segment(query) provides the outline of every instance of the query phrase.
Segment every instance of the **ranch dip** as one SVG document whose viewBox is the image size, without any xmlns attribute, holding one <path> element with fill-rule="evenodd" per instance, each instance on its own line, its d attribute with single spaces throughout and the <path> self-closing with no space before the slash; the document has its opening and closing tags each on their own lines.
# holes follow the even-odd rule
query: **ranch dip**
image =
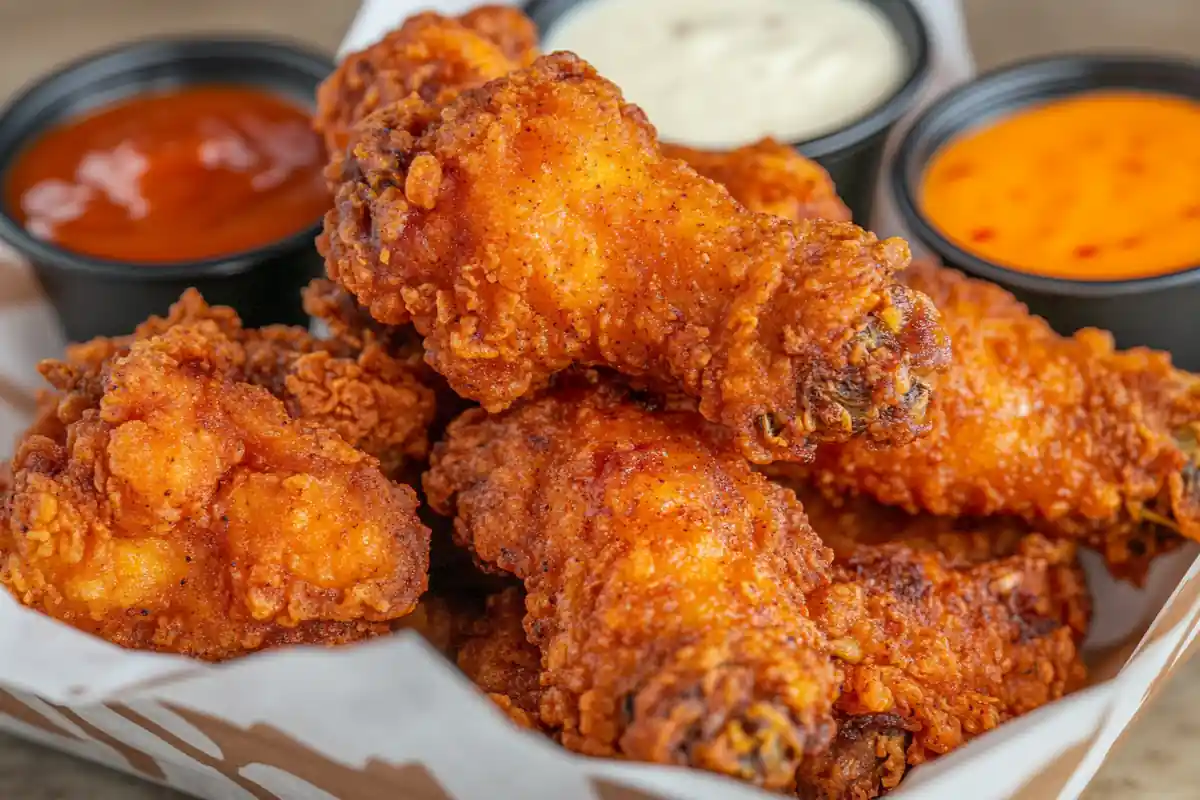
<svg viewBox="0 0 1200 800">
<path fill-rule="evenodd" d="M 665 140 L 702 147 L 734 147 L 768 136 L 787 142 L 804 141 L 842 128 L 883 103 L 899 88 L 907 73 L 907 56 L 899 36 L 882 13 L 864 0 L 588 0 L 563 16 L 545 35 L 544 50 L 573 50 L 621 88 L 627 99 L 641 106 Z"/>
</svg>

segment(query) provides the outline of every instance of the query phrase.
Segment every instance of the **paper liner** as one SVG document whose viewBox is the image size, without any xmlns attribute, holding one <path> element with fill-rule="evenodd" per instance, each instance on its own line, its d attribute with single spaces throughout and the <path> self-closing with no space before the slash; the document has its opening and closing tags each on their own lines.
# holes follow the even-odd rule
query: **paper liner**
<svg viewBox="0 0 1200 800">
<path fill-rule="evenodd" d="M 19 607 L 6 593 L 0 592 L 0 729 L 203 798 L 478 800 L 494 798 L 628 800 L 749 800 L 774 796 L 703 772 L 579 757 L 514 727 L 452 667 L 411 632 L 342 649 L 295 648 L 214 667 L 174 657 L 125 651 Z M 1097 684 L 974 740 L 946 757 L 913 770 L 892 797 L 923 800 L 1076 798 L 1131 723 L 1173 672 L 1200 644 L 1200 566 L 1195 545 L 1157 561 L 1143 590 L 1112 581 L 1099 558 L 1085 553 L 1084 564 L 1097 605 L 1094 626 L 1085 649 Z M 26 269 L 0 251 L 0 439 L 11 443 L 28 417 L 38 386 L 35 364 L 62 349 L 60 334 Z M 926 99 L 969 76 L 972 68 L 956 0 L 918 0 L 935 30 L 935 75 Z M 344 50 L 362 48 L 420 6 L 406 0 L 367 1 L 347 37 Z M 876 225 L 893 233 L 890 200 L 884 190 Z M 472 0 L 449 0 L 436 7 L 455 14 L 473 5 Z"/>
</svg>

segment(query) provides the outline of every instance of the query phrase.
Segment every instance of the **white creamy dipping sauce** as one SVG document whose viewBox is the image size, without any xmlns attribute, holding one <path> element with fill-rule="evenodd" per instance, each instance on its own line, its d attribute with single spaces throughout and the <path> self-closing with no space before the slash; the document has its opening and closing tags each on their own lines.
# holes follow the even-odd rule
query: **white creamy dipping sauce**
<svg viewBox="0 0 1200 800">
<path fill-rule="evenodd" d="M 543 50 L 573 50 L 621 88 L 626 98 L 642 107 L 664 140 L 704 147 L 734 147 L 768 136 L 787 142 L 803 141 L 842 128 L 883 103 L 899 88 L 907 73 L 907 55 L 897 32 L 879 10 L 863 0 L 590 0 L 575 7 L 549 28 Z"/>
</svg>

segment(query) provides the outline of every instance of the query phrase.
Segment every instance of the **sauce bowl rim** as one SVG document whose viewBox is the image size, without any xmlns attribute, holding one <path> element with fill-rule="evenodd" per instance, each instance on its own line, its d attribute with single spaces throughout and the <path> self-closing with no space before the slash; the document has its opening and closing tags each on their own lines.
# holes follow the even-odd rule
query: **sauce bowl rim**
<svg viewBox="0 0 1200 800">
<path fill-rule="evenodd" d="M 332 57 L 309 45 L 284 37 L 217 33 L 156 36 L 136 39 L 87 53 L 27 82 L 0 110 L 0 132 L 23 107 L 38 103 L 44 94 L 53 94 L 55 86 L 85 72 L 132 56 L 136 61 L 124 67 L 114 65 L 61 96 L 86 93 L 91 83 L 129 71 L 132 78 L 137 66 L 184 63 L 189 57 L 215 61 L 233 56 L 291 68 L 318 83 L 336 68 Z M 66 270 L 148 281 L 176 281 L 182 278 L 233 275 L 249 271 L 258 264 L 311 243 L 321 233 L 323 217 L 289 235 L 257 247 L 208 258 L 166 262 L 139 262 L 110 259 L 69 250 L 33 236 L 11 213 L 6 203 L 0 198 L 0 238 L 26 260 L 49 263 Z M 0 183 L 14 161 L 47 127 L 34 123 L 13 135 L 13 145 L 0 159 Z M 269 83 L 249 76 L 243 85 L 278 94 Z M 184 81 L 183 86 L 205 85 L 204 79 Z M 70 119 L 70 115 L 50 122 L 54 124 Z M 135 88 L 129 98 L 144 93 Z"/>
<path fill-rule="evenodd" d="M 896 122 L 911 106 L 913 99 L 925 84 L 931 67 L 931 41 L 929 27 L 922 13 L 912 0 L 891 0 L 908 16 L 915 34 L 911 47 L 890 17 L 886 17 L 888 26 L 895 32 L 909 61 L 905 78 L 879 103 L 837 129 L 804 140 L 790 140 L 785 143 L 810 159 L 821 158 L 854 148 L 878 135 Z M 518 6 L 538 27 L 539 39 L 544 39 L 550 25 L 543 30 L 536 17 L 542 7 L 561 0 L 524 0 Z M 565 0 L 573 7 L 590 2 L 600 2 L 604 0 Z M 882 0 L 859 0 L 877 9 Z M 681 142 L 672 143 L 691 146 Z"/>
<path fill-rule="evenodd" d="M 1200 82 L 1200 61 L 1133 51 L 1089 51 L 1035 57 L 1012 62 L 987 71 L 944 94 L 920 112 L 906 132 L 888 169 L 891 184 L 891 193 L 901 219 L 912 236 L 935 253 L 946 264 L 994 282 L 1042 294 L 1078 298 L 1103 298 L 1154 292 L 1200 282 L 1200 262 L 1165 274 L 1118 280 L 1086 280 L 1038 275 L 1003 265 L 970 252 L 947 238 L 928 218 L 917 200 L 915 183 L 925 172 L 930 161 L 924 151 L 927 141 L 942 130 L 944 119 L 975 98 L 992 97 L 1000 116 L 1050 100 L 1121 88 L 1189 99 L 1200 103 L 1200 97 L 1190 96 L 1165 83 L 1159 88 L 1132 87 L 1115 80 L 1097 85 L 1083 83 L 1087 71 L 1098 67 L 1115 70 L 1142 67 L 1193 75 Z M 986 125 L 986 118 L 980 123 L 969 121 L 952 129 L 946 140 Z M 1039 96 L 1032 91 L 1039 87 L 1056 90 Z"/>
</svg>

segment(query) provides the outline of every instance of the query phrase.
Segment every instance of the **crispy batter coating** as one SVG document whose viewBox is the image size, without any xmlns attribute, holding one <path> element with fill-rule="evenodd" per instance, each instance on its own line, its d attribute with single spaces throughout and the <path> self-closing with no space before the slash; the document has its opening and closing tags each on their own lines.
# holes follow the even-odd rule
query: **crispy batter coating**
<svg viewBox="0 0 1200 800">
<path fill-rule="evenodd" d="M 1172 529 L 1200 540 L 1200 378 L 1172 368 L 1168 355 L 1141 349 L 1117 352 L 1108 333 L 1088 329 L 1068 338 L 1058 335 L 1003 289 L 931 264 L 917 264 L 906 274 L 906 283 L 934 298 L 953 339 L 953 367 L 937 381 L 937 399 L 930 414 L 934 431 L 922 441 L 883 453 L 852 443 L 822 447 L 809 477 L 827 493 L 861 493 L 908 510 L 951 516 L 1005 515 L 1017 517 L 1046 534 L 1078 538 L 1099 549 L 1118 572 L 1135 574 L 1159 551 L 1171 548 L 1171 537 L 1158 535 Z"/>
<path fill-rule="evenodd" d="M 943 547 L 938 540 L 872 537 L 872 544 L 847 543 L 832 566 L 791 491 L 748 471 L 724 433 L 689 413 L 653 412 L 604 383 L 590 389 L 565 388 L 492 418 L 476 410 L 452 425 L 425 480 L 433 508 L 456 515 L 456 534 L 482 560 L 524 579 L 528 593 L 523 637 L 515 597 L 498 600 L 464 670 L 505 707 L 580 752 L 704 767 L 776 788 L 798 786 L 814 798 L 871 797 L 892 786 L 907 769 L 1079 686 L 1084 675 L 1077 648 L 1090 609 L 1073 544 L 1028 536 L 988 553 L 978 543 Z M 751 723 L 746 711 L 769 708 Z"/>
<path fill-rule="evenodd" d="M 663 143 L 662 150 L 666 157 L 682 159 L 699 174 L 724 186 L 736 200 L 752 211 L 770 214 L 794 221 L 821 219 L 849 222 L 851 213 L 837 194 L 831 178 L 821 166 L 798 153 L 794 148 L 767 138 L 759 142 L 728 151 L 699 150 Z"/>
<path fill-rule="evenodd" d="M 918 527 L 914 534 L 935 535 L 942 545 L 988 547 L 991 536 L 1010 542 L 1029 534 L 1031 525 L 1061 536 L 1063 528 L 1104 552 L 1113 575 L 1141 584 L 1155 558 L 1180 546 L 1176 509 L 1162 515 L 1159 507 L 1170 506 L 1170 474 L 1178 470 L 1184 483 L 1178 506 L 1195 509 L 1197 492 L 1195 426 L 1200 404 L 1195 390 L 1181 391 L 1191 376 L 1167 377 L 1165 394 L 1183 397 L 1170 429 L 1182 429 L 1180 450 L 1189 462 L 1182 470 L 1156 455 L 1159 442 L 1131 457 L 1159 470 L 1164 491 L 1150 488 L 1135 493 L 1143 507 L 1129 515 L 1110 503 L 1098 518 L 1080 510 L 1096 505 L 1086 494 L 1112 498 L 1122 507 L 1130 492 L 1112 493 L 1124 461 L 1123 446 L 1105 444 L 1102 458 L 1111 459 L 1108 485 L 1089 486 L 1091 465 L 1078 459 L 1095 441 L 1132 442 L 1137 452 L 1136 430 L 1159 411 L 1127 408 L 1120 373 L 1129 371 L 1129 359 L 1111 359 L 1111 348 L 1092 332 L 1090 345 L 1058 337 L 1003 289 L 927 263 L 910 266 L 905 281 L 935 300 L 954 343 L 954 371 L 937 385 L 945 388 L 933 414 L 936 434 L 900 450 L 882 453 L 854 444 L 822 452 L 816 471 L 825 491 L 835 500 L 846 491 L 862 492 L 912 508 L 971 515 L 1014 514 L 1018 516 L 928 517 L 870 511 L 867 530 L 877 532 Z M 677 151 L 703 174 L 726 184 L 734 198 L 753 210 L 790 216 L 814 213 L 813 190 L 785 182 L 748 155 Z M 1058 449 L 1059 437 L 1074 437 L 1075 450 L 1063 452 L 1038 473 L 1028 470 L 1048 448 Z M 1046 363 L 1052 363 L 1051 420 L 1039 419 L 1047 394 L 1040 384 Z M 803 482 L 791 482 L 812 517 L 817 497 L 802 492 Z M 783 463 L 772 468 L 775 475 L 807 473 Z M 1025 497 L 1026 487 L 1040 483 L 1041 501 Z M 1120 427 L 1111 429 L 1109 419 L 1114 410 L 1126 418 Z M 1018 435 L 1009 421 L 1033 416 Z M 1107 408 L 1102 417 L 1089 418 L 1093 402 Z M 816 197 L 825 197 L 832 186 L 816 182 Z M 1149 371 L 1164 374 L 1155 357 L 1148 357 Z M 1084 439 L 1073 433 L 1082 426 L 1097 431 Z M 1026 342 L 1035 342 L 1032 362 L 1024 357 Z M 862 520 L 865 503 L 852 503 L 855 516 Z M 804 158 L 794 154 L 795 170 L 802 175 Z M 1065 512 L 1069 519 L 1046 522 L 1043 518 Z M 1026 480 L 1005 486 L 996 483 L 1013 477 Z M 791 211 L 784 200 L 789 191 L 795 194 Z M 1182 514 L 1195 527 L 1195 510 Z M 839 548 L 814 519 L 829 545 Z M 1151 375 L 1151 396 L 1160 391 Z M 1142 484 L 1145 467 L 1132 480 Z M 1062 497 L 1063 474 L 1070 485 Z M 1063 414 L 1064 398 L 1073 398 Z M 994 444 L 1000 451 L 986 454 Z"/>
<path fill-rule="evenodd" d="M 808 596 L 811 613 L 843 666 L 845 678 L 837 705 L 840 733 L 829 751 L 802 764 L 798 780 L 799 796 L 833 800 L 875 797 L 894 787 L 905 771 L 898 752 L 906 741 L 905 760 L 910 767 L 943 754 L 1010 719 L 1044 705 L 1083 685 L 1086 673 L 1077 648 L 1083 633 L 1068 616 L 1073 609 L 1088 609 L 1085 584 L 1071 542 L 1053 543 L 1034 536 L 1014 556 L 960 568 L 937 552 L 894 545 L 866 547 L 835 564 L 833 584 Z"/>
<path fill-rule="evenodd" d="M 352 447 L 330 427 L 291 416 L 285 403 L 246 378 L 270 360 L 255 350 L 264 342 L 233 339 L 225 330 L 237 331 L 236 318 L 190 298 L 174 314 L 198 319 L 152 322 L 130 342 L 99 341 L 76 350 L 77 362 L 49 362 L 43 371 L 60 393 L 56 426 L 39 425 L 20 444 L 13 463 L 13 487 L 0 508 L 0 581 L 24 604 L 125 647 L 156 650 L 218 660 L 281 644 L 347 642 L 388 631 L 388 623 L 411 612 L 427 583 L 429 531 L 417 521 L 414 491 L 387 480 L 375 459 Z"/>
<path fill-rule="evenodd" d="M 1091 601 L 1072 541 L 1051 542 L 1015 520 L 970 520 L 910 514 L 863 499 L 828 500 L 810 487 L 796 487 L 813 528 L 835 552 L 838 580 L 824 605 L 814 601 L 814 615 L 828 635 L 854 630 L 852 637 L 830 643 L 846 660 L 847 691 L 839 701 L 838 735 L 829 749 L 801 766 L 798 795 L 809 800 L 856 800 L 878 796 L 897 785 L 910 766 L 947 751 L 1000 722 L 1045 704 L 1082 685 L 1084 672 L 1078 649 L 1090 623 Z M 928 670 L 927 663 L 941 663 L 941 670 Z M 901 644 L 881 647 L 887 640 Z"/>
<path fill-rule="evenodd" d="M 355 298 L 334 282 L 319 278 L 311 281 L 303 291 L 303 303 L 306 313 L 325 324 L 332 339 L 355 349 L 361 350 L 373 343 L 382 344 L 389 353 L 406 362 L 423 364 L 423 350 L 421 338 L 411 326 L 388 326 L 377 322 L 357 302 Z M 427 370 L 426 374 L 437 374 Z"/>
<path fill-rule="evenodd" d="M 404 24 L 367 49 L 348 55 L 334 72 L 318 89 L 314 129 L 322 136 L 331 155 L 346 151 L 354 125 L 372 112 L 413 95 L 439 106 L 448 102 L 461 91 L 484 83 L 529 63 L 536 57 L 537 32 L 529 18 L 511 6 L 483 6 L 455 19 L 430 12 L 411 16 Z"/>
<path fill-rule="evenodd" d="M 497 45 L 504 54 L 519 66 L 529 66 L 538 56 L 539 33 L 534 23 L 521 10 L 510 5 L 484 5 L 475 8 L 461 16 L 459 20 L 463 25 Z"/>
<path fill-rule="evenodd" d="M 524 728 L 539 729 L 541 725 L 538 710 L 541 698 L 540 677 L 541 653 L 528 639 L 522 623 L 526 614 L 525 593 L 515 586 L 488 597 L 485 612 L 465 632 L 464 641 L 457 653 L 458 667 L 507 714 L 513 722 Z"/>
<path fill-rule="evenodd" d="M 76 394 L 87 388 L 85 402 L 96 405 L 103 390 L 103 371 L 114 359 L 128 352 L 133 342 L 163 333 L 175 327 L 203 325 L 230 340 L 242 351 L 230 379 L 261 386 L 283 401 L 290 416 L 332 428 L 350 444 L 378 458 L 389 475 L 397 474 L 408 461 L 422 461 L 428 453 L 428 431 L 435 414 L 434 393 L 418 342 L 412 340 L 406 349 L 387 339 L 366 336 L 361 332 L 320 341 L 301 328 L 282 326 L 246 329 L 232 308 L 207 305 L 196 290 L 188 290 L 165 318 L 153 317 L 141 325 L 131 337 L 102 338 L 69 347 L 64 361 L 43 364 L 42 371 L 55 386 L 69 384 Z"/>
<path fill-rule="evenodd" d="M 446 442 L 438 446 L 424 484 L 431 505 L 441 513 L 456 514 L 456 533 L 479 559 L 522 578 L 528 591 L 526 629 L 541 655 L 539 721 L 569 748 L 585 753 L 704 768 L 775 788 L 788 788 L 803 754 L 823 747 L 832 731 L 829 715 L 838 678 L 804 609 L 803 594 L 824 578 L 830 554 L 813 535 L 791 493 L 769 484 L 693 414 L 649 414 L 609 386 L 568 388 L 495 418 L 475 409 L 451 425 Z M 500 692 L 512 698 L 526 696 L 526 690 Z"/>
<path fill-rule="evenodd" d="M 497 412 L 573 364 L 605 366 L 697 400 L 703 416 L 734 429 L 744 452 L 755 461 L 808 457 L 815 443 L 863 434 L 876 443 L 905 442 L 925 431 L 929 374 L 940 368 L 949 351 L 931 302 L 892 280 L 909 258 L 901 240 L 880 241 L 849 223 L 788 221 L 746 211 L 720 187 L 659 152 L 653 129 L 638 108 L 624 102 L 618 89 L 573 55 L 559 53 L 463 95 L 438 115 L 397 105 L 363 121 L 320 243 L 330 275 L 358 297 L 375 319 L 391 325 L 412 320 L 425 339 L 426 358 L 458 392 Z"/>
<path fill-rule="evenodd" d="M 420 417 L 431 441 L 440 438 L 449 422 L 475 404 L 458 396 L 450 387 L 444 378 L 425 363 L 422 340 L 411 324 L 391 326 L 376 322 L 348 292 L 332 281 L 315 278 L 304 291 L 304 306 L 307 313 L 326 324 L 334 339 L 359 350 L 378 349 L 411 366 L 417 381 L 433 393 L 432 415 L 424 405 Z M 419 419 L 414 414 L 392 414 L 397 423 L 405 419 Z M 422 457 L 427 453 L 423 450 L 418 455 Z"/>
<path fill-rule="evenodd" d="M 829 495 L 792 477 L 790 465 L 771 465 L 765 472 L 795 491 L 804 506 L 813 527 L 840 558 L 862 545 L 876 545 L 899 541 L 912 548 L 936 551 L 959 562 L 976 563 L 1012 555 L 1031 542 L 1041 540 L 1030 524 L 1016 517 L 946 517 L 925 513 L 911 514 L 898 507 L 885 506 L 862 496 L 846 495 Z M 1140 584 L 1154 559 L 1180 545 L 1183 540 L 1161 526 L 1144 525 L 1130 528 L 1125 548 L 1126 555 L 1119 565 L 1109 565 L 1115 576 Z"/>
</svg>

